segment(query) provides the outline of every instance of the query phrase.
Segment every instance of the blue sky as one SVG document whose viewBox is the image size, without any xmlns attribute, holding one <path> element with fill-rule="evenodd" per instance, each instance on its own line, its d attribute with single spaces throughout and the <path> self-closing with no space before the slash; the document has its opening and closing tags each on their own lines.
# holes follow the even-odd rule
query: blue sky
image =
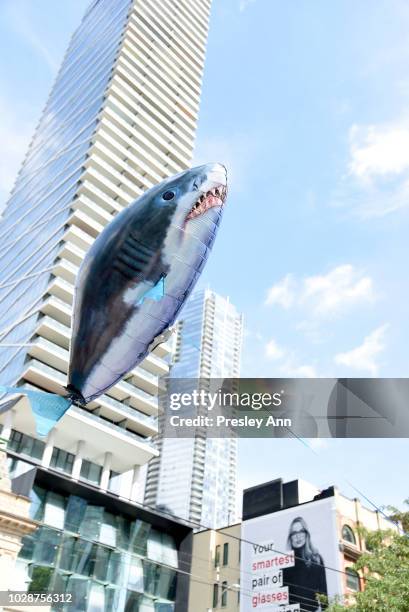
<svg viewBox="0 0 409 612">
<path fill-rule="evenodd" d="M 243 376 L 407 376 L 409 367 L 407 246 L 409 218 L 409 94 L 409 7 L 406 0 L 325 0 L 286 2 L 279 0 L 214 0 L 195 158 L 196 162 L 223 161 L 230 172 L 230 193 L 222 228 L 201 282 L 230 297 L 245 317 L 246 327 L 243 360 Z M 68 42 L 89 0 L 2 0 L 0 7 L 0 116 L 0 203 L 4 202 L 20 164 Z M 241 442 L 240 475 L 244 486 L 282 475 L 300 475 L 324 487 L 332 477 L 323 472 L 323 463 L 338 469 L 379 504 L 400 501 L 409 495 L 401 483 L 408 441 L 327 441 L 315 443 L 320 460 L 296 441 L 263 441 L 256 454 L 253 440 Z"/>
</svg>

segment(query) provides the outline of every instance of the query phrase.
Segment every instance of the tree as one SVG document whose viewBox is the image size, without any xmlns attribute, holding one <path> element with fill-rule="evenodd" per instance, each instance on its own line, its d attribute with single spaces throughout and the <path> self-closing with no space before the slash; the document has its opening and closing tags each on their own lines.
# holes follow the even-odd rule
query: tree
<svg viewBox="0 0 409 612">
<path fill-rule="evenodd" d="M 364 535 L 369 552 L 364 552 L 353 567 L 357 570 L 362 570 L 364 578 L 364 590 L 351 596 L 345 605 L 334 601 L 328 608 L 328 612 L 339 612 L 347 610 L 353 612 L 409 612 L 409 535 L 392 531 L 383 531 L 371 532 L 364 530 Z M 409 512 L 390 508 L 392 519 L 401 521 L 407 530 L 409 526 Z M 405 504 L 409 505 L 409 500 L 406 500 Z"/>
<path fill-rule="evenodd" d="M 51 580 L 53 575 L 54 569 L 53 567 L 38 566 L 34 566 L 32 570 L 31 582 L 29 586 L 29 592 L 34 592 L 47 593 L 50 585 Z"/>
<path fill-rule="evenodd" d="M 409 533 L 409 510 L 404 510 L 402 511 L 392 506 L 387 506 L 386 510 L 387 510 L 389 514 L 391 519 L 396 522 L 400 522 L 405 533 Z M 409 498 L 404 501 L 405 505 L 409 508 Z"/>
</svg>

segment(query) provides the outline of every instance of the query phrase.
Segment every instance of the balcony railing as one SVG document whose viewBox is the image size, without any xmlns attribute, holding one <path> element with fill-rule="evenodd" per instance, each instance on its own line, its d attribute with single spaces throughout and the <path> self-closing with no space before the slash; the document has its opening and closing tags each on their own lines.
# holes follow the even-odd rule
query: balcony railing
<svg viewBox="0 0 409 612">
<path fill-rule="evenodd" d="M 70 407 L 70 411 L 74 414 L 76 414 L 79 416 L 85 416 L 93 421 L 98 425 L 105 426 L 112 430 L 113 433 L 117 434 L 121 434 L 125 435 L 131 439 L 142 443 L 154 448 L 152 444 L 150 443 L 148 438 L 145 438 L 135 433 L 123 428 L 118 427 L 118 425 L 113 423 L 108 420 L 94 414 L 83 408 L 78 407 L 74 405 Z"/>
<path fill-rule="evenodd" d="M 113 408 L 119 411 L 123 414 L 128 416 L 133 419 L 136 419 L 142 423 L 150 426 L 155 427 L 157 422 L 157 417 L 153 416 L 149 416 L 143 413 L 138 410 L 127 405 L 103 393 L 98 399 L 98 401 L 104 402 Z"/>
</svg>

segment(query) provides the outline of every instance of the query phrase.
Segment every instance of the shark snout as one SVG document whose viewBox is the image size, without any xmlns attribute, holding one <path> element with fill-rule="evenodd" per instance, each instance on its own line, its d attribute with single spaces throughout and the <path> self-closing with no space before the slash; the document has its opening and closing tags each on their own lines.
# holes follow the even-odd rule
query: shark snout
<svg viewBox="0 0 409 612">
<path fill-rule="evenodd" d="M 227 187 L 227 170 L 225 166 L 219 163 L 210 163 L 198 168 L 198 187 L 203 194 L 217 187 Z"/>
</svg>

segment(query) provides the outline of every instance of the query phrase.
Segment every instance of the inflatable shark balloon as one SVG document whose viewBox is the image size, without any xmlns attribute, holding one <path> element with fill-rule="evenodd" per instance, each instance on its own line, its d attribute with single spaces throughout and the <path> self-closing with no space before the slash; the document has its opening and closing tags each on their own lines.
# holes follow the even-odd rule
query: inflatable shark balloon
<svg viewBox="0 0 409 612">
<path fill-rule="evenodd" d="M 225 167 L 219 164 L 209 164 L 185 171 L 154 186 L 114 218 L 97 238 L 84 259 L 77 278 L 73 311 L 73 324 L 67 389 L 68 395 L 64 398 L 47 393 L 2 387 L 0 390 L 24 393 L 28 396 L 37 420 L 37 430 L 42 435 L 46 435 L 73 402 L 85 404 L 105 392 L 142 361 L 151 350 L 167 339 L 167 330 L 173 323 L 200 276 L 214 241 L 221 218 L 227 193 L 227 177 Z"/>
</svg>

